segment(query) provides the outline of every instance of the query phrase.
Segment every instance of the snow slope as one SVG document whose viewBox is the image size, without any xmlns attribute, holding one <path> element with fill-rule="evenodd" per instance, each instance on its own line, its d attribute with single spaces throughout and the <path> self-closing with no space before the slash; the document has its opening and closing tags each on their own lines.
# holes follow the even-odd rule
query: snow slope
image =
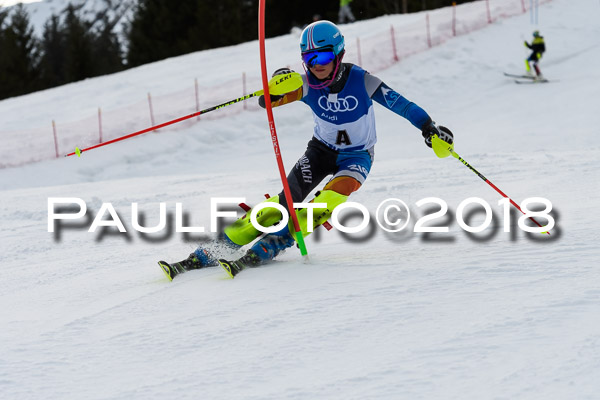
<svg viewBox="0 0 600 400">
<path fill-rule="evenodd" d="M 293 248 L 272 265 L 243 272 L 231 281 L 217 268 L 189 272 L 168 283 L 155 261 L 182 259 L 210 235 L 160 234 L 155 238 L 132 231 L 131 203 L 138 202 L 150 226 L 158 222 L 158 204 L 165 201 L 171 215 L 179 201 L 190 216 L 189 224 L 210 227 L 210 197 L 244 196 L 251 205 L 261 200 L 263 193 L 278 193 L 280 186 L 264 112 L 253 110 L 187 125 L 175 131 L 150 134 L 73 158 L 47 161 L 0 170 L 1 264 L 5 272 L 0 283 L 0 389 L 3 398 L 91 399 L 216 398 L 247 399 L 438 399 L 594 399 L 600 388 L 600 284 L 598 239 L 599 201 L 597 123 L 600 51 L 599 3 L 593 0 L 555 0 L 540 7 L 540 27 L 549 49 L 541 67 L 552 84 L 516 85 L 501 73 L 522 71 L 522 42 L 532 31 L 528 14 L 500 21 L 483 30 L 450 41 L 377 73 L 384 81 L 427 110 L 439 122 L 454 130 L 457 152 L 514 200 L 543 196 L 552 202 L 559 223 L 550 237 L 525 234 L 512 225 L 512 233 L 503 233 L 499 195 L 455 159 L 437 159 L 411 124 L 377 107 L 378 137 L 375 163 L 366 184 L 351 197 L 374 213 L 379 203 L 394 196 L 408 203 L 415 217 L 425 214 L 415 203 L 424 197 L 441 197 L 455 214 L 460 201 L 475 195 L 492 205 L 498 225 L 470 238 L 451 217 L 449 233 L 428 235 L 410 232 L 390 235 L 372 223 L 373 233 L 345 237 L 336 231 L 316 233 L 306 240 L 311 262 L 305 263 Z M 170 87 L 155 76 L 189 78 L 194 62 L 206 79 L 223 80 L 258 67 L 256 42 L 164 61 L 137 69 L 133 83 L 126 83 L 123 73 L 0 102 L 2 121 L 17 130 L 27 109 L 46 115 L 56 112 L 78 116 L 91 95 L 117 107 L 133 85 L 153 85 L 157 93 Z M 102 203 L 113 203 L 130 234 L 88 234 L 89 222 L 54 235 L 47 232 L 48 197 L 82 197 L 94 217 Z M 286 168 L 295 164 L 312 132 L 311 112 L 300 102 L 274 111 Z M 296 61 L 297 38 L 291 35 L 268 41 L 269 70 Z M 349 31 L 371 30 L 378 20 L 347 26 Z"/>
</svg>

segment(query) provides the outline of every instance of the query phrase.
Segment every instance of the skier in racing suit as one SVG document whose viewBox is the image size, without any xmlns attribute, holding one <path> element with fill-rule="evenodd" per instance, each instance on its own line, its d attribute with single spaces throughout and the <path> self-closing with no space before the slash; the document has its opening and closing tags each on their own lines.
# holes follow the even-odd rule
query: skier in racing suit
<svg viewBox="0 0 600 400">
<path fill-rule="evenodd" d="M 317 21 L 306 27 L 301 37 L 301 54 L 307 72 L 303 77 L 303 84 L 299 89 L 281 96 L 271 96 L 272 107 L 277 107 L 296 101 L 302 101 L 311 108 L 315 123 L 314 134 L 305 151 L 287 177 L 294 204 L 303 201 L 326 177 L 332 176 L 311 202 L 328 204 L 325 209 L 315 209 L 312 220 L 308 221 L 307 208 L 298 211 L 298 220 L 304 237 L 311 229 L 327 221 L 335 207 L 345 202 L 351 194 L 360 188 L 367 178 L 374 160 L 374 146 L 377 141 L 373 101 L 405 118 L 421 131 L 427 145 L 431 148 L 431 139 L 434 134 L 451 144 L 454 136 L 447 128 L 437 126 L 424 110 L 395 91 L 379 79 L 356 65 L 341 62 L 344 55 L 344 38 L 336 25 L 328 21 Z M 290 231 L 290 225 L 285 225 L 280 231 L 265 235 L 252 246 L 243 257 L 236 261 L 221 264 L 232 277 L 245 268 L 259 265 L 271 260 L 283 250 L 296 243 Z M 237 248 L 252 242 L 262 234 L 250 221 L 250 210 L 246 215 L 224 229 L 221 242 Z M 206 248 L 200 247 L 184 261 L 169 265 L 174 269 L 173 276 L 181 271 L 219 264 L 216 258 Z M 282 213 L 276 208 L 268 207 L 258 211 L 257 220 L 264 227 L 274 226 L 282 219 Z M 269 198 L 265 202 L 277 202 L 287 210 L 287 203 L 283 190 L 279 195 Z M 285 67 L 276 71 L 274 75 L 292 72 Z M 258 101 L 264 108 L 264 96 Z"/>
</svg>

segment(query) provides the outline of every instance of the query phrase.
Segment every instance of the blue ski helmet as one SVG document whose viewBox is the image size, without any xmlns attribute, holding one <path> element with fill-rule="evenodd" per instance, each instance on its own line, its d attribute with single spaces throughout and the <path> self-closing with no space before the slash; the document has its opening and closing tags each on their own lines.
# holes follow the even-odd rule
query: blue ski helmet
<svg viewBox="0 0 600 400">
<path fill-rule="evenodd" d="M 331 48 L 336 56 L 338 56 L 343 53 L 345 44 L 343 35 L 336 25 L 329 21 L 321 20 L 308 25 L 303 31 L 301 36 L 300 47 L 302 53 L 319 49 Z"/>
<path fill-rule="evenodd" d="M 538 30 L 536 30 L 533 32 L 533 36 L 537 38 L 538 37 L 540 37 L 540 34 Z"/>
</svg>

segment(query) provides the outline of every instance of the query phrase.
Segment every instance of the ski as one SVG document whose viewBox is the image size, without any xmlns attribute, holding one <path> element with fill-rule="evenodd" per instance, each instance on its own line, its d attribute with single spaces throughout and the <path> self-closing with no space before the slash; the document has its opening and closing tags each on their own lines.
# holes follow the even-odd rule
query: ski
<svg viewBox="0 0 600 400">
<path fill-rule="evenodd" d="M 195 252 L 190 254 L 188 258 L 179 262 L 171 263 L 164 261 L 159 261 L 158 264 L 165 275 L 171 281 L 178 275 L 191 270 L 195 270 L 219 265 L 223 268 L 230 278 L 234 278 L 241 271 L 249 267 L 256 267 L 268 261 L 261 258 L 251 249 L 246 252 L 245 255 L 233 261 L 229 261 L 225 259 L 219 259 L 211 250 L 210 252 L 206 249 L 197 249 Z"/>
<path fill-rule="evenodd" d="M 159 261 L 158 264 L 170 281 L 171 281 L 178 275 L 189 271 L 218 265 L 217 259 L 206 249 L 201 249 L 201 251 L 197 251 L 189 255 L 188 258 L 179 262 L 169 263 L 165 261 Z"/>
<path fill-rule="evenodd" d="M 158 264 L 165 275 L 168 279 L 172 282 L 175 277 L 190 270 L 185 268 L 179 263 L 174 263 L 170 264 L 165 261 L 159 261 Z M 246 265 L 242 264 L 241 259 L 234 261 L 230 261 L 223 259 L 219 259 L 218 264 L 223 268 L 230 278 L 234 279 L 233 278 L 241 271 L 246 268 Z M 215 265 L 209 265 L 200 268 L 211 267 Z"/>
<path fill-rule="evenodd" d="M 550 81 L 546 79 L 525 80 L 517 80 L 516 78 L 515 83 L 520 84 L 528 84 L 545 83 L 549 83 Z"/>
<path fill-rule="evenodd" d="M 218 262 L 228 275 L 233 279 L 238 273 L 247 268 L 252 267 L 256 267 L 266 262 L 265 260 L 261 260 L 259 256 L 251 250 L 248 250 L 244 256 L 234 261 L 230 261 L 223 259 L 219 259 Z"/>
<path fill-rule="evenodd" d="M 504 75 L 508 77 L 514 78 L 527 79 L 534 80 L 537 78 L 534 76 L 530 75 L 512 74 L 504 72 Z"/>
<path fill-rule="evenodd" d="M 179 270 L 175 268 L 176 267 L 164 261 L 159 261 L 158 264 L 168 279 L 171 281 L 178 275 L 185 272 L 185 270 L 183 269 Z"/>
<path fill-rule="evenodd" d="M 230 261 L 223 259 L 219 259 L 218 261 L 221 266 L 229 276 L 229 277 L 233 279 L 236 275 L 244 269 L 244 267 L 241 263 L 234 261 Z"/>
</svg>

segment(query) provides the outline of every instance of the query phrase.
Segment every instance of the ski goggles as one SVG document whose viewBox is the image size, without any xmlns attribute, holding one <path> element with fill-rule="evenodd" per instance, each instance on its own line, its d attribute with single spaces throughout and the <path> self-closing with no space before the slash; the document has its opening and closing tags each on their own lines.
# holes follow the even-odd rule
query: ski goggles
<svg viewBox="0 0 600 400">
<path fill-rule="evenodd" d="M 309 51 L 302 54 L 302 59 L 305 64 L 310 68 L 314 67 L 316 65 L 327 65 L 335 59 L 335 55 L 332 49 L 324 49 L 326 50 L 321 49 L 322 50 Z"/>
</svg>

